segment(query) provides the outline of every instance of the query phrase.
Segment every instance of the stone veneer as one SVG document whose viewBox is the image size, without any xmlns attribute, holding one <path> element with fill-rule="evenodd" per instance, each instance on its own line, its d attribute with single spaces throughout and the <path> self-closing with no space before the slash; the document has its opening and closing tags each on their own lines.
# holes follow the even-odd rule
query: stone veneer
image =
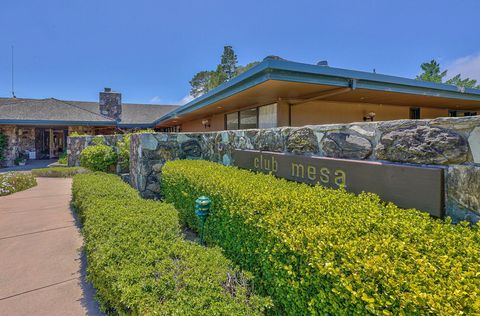
<svg viewBox="0 0 480 316">
<path fill-rule="evenodd" d="M 5 151 L 5 160 L 0 162 L 0 167 L 9 166 L 15 165 L 14 164 L 15 159 L 19 157 L 19 155 L 27 150 L 30 151 L 35 151 L 35 128 L 31 127 L 19 126 L 10 126 L 6 125 L 4 126 L 0 126 L 0 131 L 7 136 L 7 147 Z"/>
<path fill-rule="evenodd" d="M 465 219 L 476 223 L 480 218 L 480 117 L 467 117 L 463 118 L 440 118 L 432 120 L 406 120 L 344 124 L 317 125 L 313 126 L 213 132 L 201 133 L 161 133 L 132 135 L 131 142 L 130 173 L 130 182 L 145 198 L 161 198 L 160 186 L 162 166 L 166 161 L 176 159 L 203 159 L 232 165 L 232 149 L 248 149 L 350 159 L 387 161 L 391 162 L 440 166 L 445 169 L 446 189 L 446 214 L 456 221 Z"/>
<path fill-rule="evenodd" d="M 67 142 L 68 166 L 80 166 L 80 154 L 83 149 L 88 146 L 92 145 L 94 138 L 101 138 L 103 141 L 103 143 L 111 147 L 118 153 L 119 149 L 117 146 L 117 142 L 123 138 L 123 135 L 119 134 L 114 135 L 104 135 L 90 136 L 92 135 L 84 136 L 80 136 L 68 137 Z M 122 170 L 121 165 L 117 163 L 116 170 L 118 174 L 129 173 L 129 170 Z"/>
</svg>

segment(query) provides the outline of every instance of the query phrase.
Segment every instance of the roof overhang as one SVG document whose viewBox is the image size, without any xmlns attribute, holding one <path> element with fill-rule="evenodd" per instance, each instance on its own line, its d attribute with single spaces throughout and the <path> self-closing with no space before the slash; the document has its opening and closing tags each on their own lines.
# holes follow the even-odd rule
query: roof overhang
<svg viewBox="0 0 480 316">
<path fill-rule="evenodd" d="M 113 121 L 73 121 L 51 120 L 28 120 L 6 119 L 0 119 L 0 125 L 31 125 L 54 126 L 115 126 L 117 122 Z"/>
<path fill-rule="evenodd" d="M 162 127 L 176 125 L 182 122 L 228 111 L 235 108 L 272 103 L 284 99 L 294 104 L 310 99 L 320 98 L 329 101 L 384 104 L 418 106 L 423 107 L 480 108 L 480 90 L 476 89 L 462 88 L 451 85 L 427 82 L 423 81 L 379 74 L 277 60 L 267 59 L 255 67 L 212 90 L 206 94 L 163 116 L 155 121 L 153 125 Z"/>
</svg>

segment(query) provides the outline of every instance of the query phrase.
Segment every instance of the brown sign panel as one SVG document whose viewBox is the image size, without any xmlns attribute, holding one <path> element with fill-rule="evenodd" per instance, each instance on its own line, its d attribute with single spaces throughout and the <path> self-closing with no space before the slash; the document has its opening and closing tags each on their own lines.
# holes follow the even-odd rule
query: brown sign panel
<svg viewBox="0 0 480 316">
<path fill-rule="evenodd" d="M 362 161 L 298 155 L 248 150 L 234 150 L 233 155 L 233 164 L 238 167 L 266 173 L 271 173 L 276 176 L 295 181 L 323 185 L 328 187 L 337 188 L 344 186 L 346 190 L 357 194 L 363 191 L 376 193 L 382 200 L 392 202 L 403 208 L 414 208 L 428 212 L 437 217 L 444 217 L 444 196 L 443 169 L 439 167 L 414 166 L 410 165 L 378 162 L 374 161 Z"/>
</svg>

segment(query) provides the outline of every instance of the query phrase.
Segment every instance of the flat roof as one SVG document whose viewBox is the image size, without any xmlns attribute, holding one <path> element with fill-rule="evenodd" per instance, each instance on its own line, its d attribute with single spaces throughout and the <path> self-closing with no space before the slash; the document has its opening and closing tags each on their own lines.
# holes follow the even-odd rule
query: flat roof
<svg viewBox="0 0 480 316">
<path fill-rule="evenodd" d="M 330 88 L 352 88 L 352 91 L 362 91 L 368 95 L 370 91 L 370 100 L 379 100 L 380 94 L 372 95 L 375 91 L 381 93 L 382 99 L 391 98 L 391 102 L 384 102 L 384 104 L 395 104 L 395 97 L 405 103 L 414 101 L 413 106 L 422 106 L 422 102 L 431 106 L 432 98 L 437 102 L 446 106 L 458 104 L 472 106 L 480 106 L 480 90 L 439 83 L 428 82 L 419 80 L 387 75 L 323 66 L 273 59 L 267 59 L 254 67 L 203 95 L 180 107 L 162 116 L 153 122 L 156 126 L 160 126 L 184 115 L 204 108 L 227 98 L 243 92 L 256 86 L 264 86 L 266 90 L 269 85 L 261 85 L 267 81 L 288 82 L 292 88 L 298 88 L 298 84 L 309 85 L 311 90 L 318 86 L 318 91 L 324 91 Z M 344 100 L 351 102 L 360 102 L 356 93 L 350 93 L 350 99 Z M 277 98 L 288 97 L 288 91 L 283 93 L 277 92 Z M 289 89 L 284 84 L 282 89 Z M 338 101 L 339 97 L 331 99 Z"/>
</svg>

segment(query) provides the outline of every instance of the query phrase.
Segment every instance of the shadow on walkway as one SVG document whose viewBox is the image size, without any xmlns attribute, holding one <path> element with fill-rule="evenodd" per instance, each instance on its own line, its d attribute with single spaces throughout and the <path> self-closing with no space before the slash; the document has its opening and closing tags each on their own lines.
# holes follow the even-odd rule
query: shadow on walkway
<svg viewBox="0 0 480 316">
<path fill-rule="evenodd" d="M 79 284 L 83 292 L 83 296 L 80 300 L 81 305 L 85 308 L 86 315 L 95 316 L 106 315 L 100 311 L 99 305 L 96 299 L 96 291 L 92 284 L 87 280 L 87 259 L 84 247 L 81 248 L 77 250 L 79 251 L 80 269 L 79 273 L 80 275 L 80 280 Z M 70 210 L 71 214 L 74 219 L 75 225 L 81 233 L 82 225 L 77 213 L 75 212 L 74 207 L 70 204 Z"/>
</svg>

